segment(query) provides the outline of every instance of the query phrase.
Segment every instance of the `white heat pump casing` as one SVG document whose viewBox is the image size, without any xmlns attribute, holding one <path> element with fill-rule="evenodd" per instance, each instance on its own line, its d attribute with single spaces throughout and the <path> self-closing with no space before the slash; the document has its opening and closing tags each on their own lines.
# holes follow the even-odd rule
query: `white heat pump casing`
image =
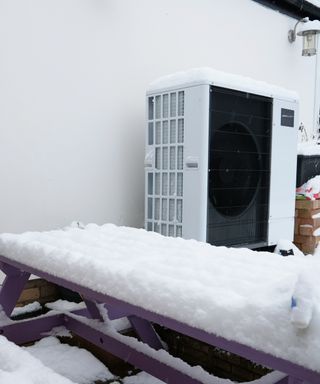
<svg viewBox="0 0 320 384">
<path fill-rule="evenodd" d="M 188 239 L 193 238 L 206 243 L 207 210 L 208 170 L 208 146 L 209 124 L 209 90 L 207 85 L 185 88 L 185 141 L 184 182 L 183 197 L 184 201 L 183 208 L 183 237 Z M 188 162 L 194 159 L 198 162 L 198 168 L 188 167 Z"/>
<path fill-rule="evenodd" d="M 167 117 L 163 118 L 164 105 L 161 103 L 161 116 L 158 120 L 154 115 L 153 126 L 154 143 L 150 145 L 149 136 L 149 128 L 150 120 L 148 120 L 146 132 L 146 154 L 145 169 L 146 173 L 145 194 L 145 223 L 146 229 L 173 236 L 181 236 L 187 239 L 194 239 L 206 242 L 207 236 L 208 167 L 210 86 L 214 85 L 272 98 L 272 125 L 269 205 L 268 232 L 266 242 L 258 245 L 274 245 L 282 238 L 293 240 L 294 226 L 296 165 L 297 157 L 298 101 L 294 93 L 280 93 L 279 97 L 263 87 L 252 90 L 252 85 L 237 85 L 232 88 L 227 84 L 216 82 L 195 81 L 189 83 L 154 89 L 149 90 L 147 94 L 147 112 L 149 107 L 149 100 L 163 100 L 164 95 L 175 93 L 177 100 L 179 92 L 184 94 L 184 111 L 183 116 L 175 116 L 177 124 L 180 117 L 184 122 L 184 141 L 180 143 L 183 148 L 183 168 L 177 171 L 183 174 L 183 183 L 182 196 L 175 193 L 170 195 L 168 189 L 167 194 L 163 194 L 162 174 L 178 170 L 170 170 L 170 143 L 160 145 L 160 152 L 169 156 L 168 168 L 163 171 L 162 166 L 156 170 L 156 133 L 155 124 L 171 120 L 170 110 Z M 156 195 L 153 190 L 151 196 L 148 180 L 148 173 L 160 173 L 161 177 L 160 188 L 160 194 Z M 294 126 L 290 127 L 281 125 L 281 112 L 284 108 L 294 112 Z M 160 214 L 168 211 L 169 199 L 174 206 L 175 218 Z M 182 219 L 177 212 L 177 206 L 182 204 Z M 159 208 L 159 214 L 155 218 L 155 213 Z M 246 245 L 254 248 L 256 244 Z M 149 214 L 152 203 L 152 215 Z M 153 180 L 153 188 L 155 188 L 155 180 Z M 168 144 L 168 151 L 164 149 Z"/>
<path fill-rule="evenodd" d="M 298 105 L 297 101 L 291 100 L 286 100 L 274 98 L 273 103 L 272 139 L 271 150 L 271 166 L 270 187 L 269 210 L 268 245 L 276 245 L 279 239 L 284 239 L 293 240 L 294 232 L 295 198 L 296 194 L 295 186 L 296 182 L 297 150 L 297 137 L 299 117 L 298 114 Z M 281 126 L 281 108 L 295 110 L 295 120 L 294 127 Z"/>
</svg>

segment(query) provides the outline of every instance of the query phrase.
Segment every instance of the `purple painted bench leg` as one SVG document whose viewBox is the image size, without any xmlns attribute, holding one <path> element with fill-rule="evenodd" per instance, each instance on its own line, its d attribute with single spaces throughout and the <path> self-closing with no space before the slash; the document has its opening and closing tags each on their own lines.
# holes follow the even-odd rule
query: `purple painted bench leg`
<svg viewBox="0 0 320 384">
<path fill-rule="evenodd" d="M 89 313 L 92 319 L 97 319 L 103 321 L 103 318 L 99 310 L 99 309 L 94 301 L 84 298 L 84 301 L 88 310 Z"/>
<path fill-rule="evenodd" d="M 7 276 L 6 277 L 2 285 L 0 292 L 0 305 L 8 317 L 10 316 L 22 292 L 24 287 L 30 276 L 30 273 L 24 272 L 14 267 L 8 265 L 2 264 L 1 268 Z"/>
<path fill-rule="evenodd" d="M 139 317 L 132 315 L 128 317 L 129 321 L 133 328 L 136 332 L 142 341 L 147 344 L 151 347 L 157 350 L 162 349 L 163 349 L 163 345 L 158 335 L 154 329 L 152 324 L 148 321 Z"/>
<path fill-rule="evenodd" d="M 46 316 L 42 316 L 38 318 L 34 318 L 30 320 L 15 321 L 8 324 L 0 324 L 0 335 L 4 336 L 9 340 L 19 345 L 41 339 L 43 337 L 55 327 L 64 326 L 64 317 L 63 313 L 58 315 Z"/>
<path fill-rule="evenodd" d="M 142 341 L 147 344 L 151 347 L 157 350 L 162 349 L 163 347 L 162 343 L 159 337 L 155 331 L 152 325 L 149 321 L 133 315 L 129 315 L 128 319 L 131 325 L 141 340 Z M 97 305 L 94 301 L 84 298 L 84 301 L 90 314 L 93 319 L 97 319 L 101 321 L 105 321 L 102 316 Z"/>
</svg>

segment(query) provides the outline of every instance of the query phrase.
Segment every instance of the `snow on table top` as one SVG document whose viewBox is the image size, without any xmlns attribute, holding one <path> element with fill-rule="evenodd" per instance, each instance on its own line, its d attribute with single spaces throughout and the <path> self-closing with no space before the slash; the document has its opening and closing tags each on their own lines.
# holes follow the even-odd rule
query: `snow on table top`
<svg viewBox="0 0 320 384">
<path fill-rule="evenodd" d="M 148 93 L 153 93 L 163 91 L 167 89 L 172 89 L 204 84 L 208 84 L 226 88 L 235 89 L 265 96 L 282 98 L 292 100 L 298 100 L 298 95 L 296 92 L 274 85 L 268 84 L 267 82 L 255 80 L 251 78 L 216 70 L 209 67 L 204 67 L 202 68 L 195 68 L 161 77 L 150 84 L 148 88 Z"/>
<path fill-rule="evenodd" d="M 74 228 L 45 232 L 28 232 L 20 235 L 3 233 L 0 237 L 0 254 L 33 267 L 154 312 L 170 317 L 187 324 L 289 360 L 320 372 L 320 305 L 320 291 L 318 280 L 320 273 L 320 259 L 316 257 L 282 257 L 276 254 L 213 246 L 192 240 L 164 237 L 158 234 L 139 229 L 115 226 L 111 224 L 100 226 L 89 224 L 83 229 Z M 299 273 L 307 270 L 314 285 L 314 308 L 312 321 L 306 330 L 296 330 L 290 322 L 290 310 L 291 298 Z"/>
</svg>

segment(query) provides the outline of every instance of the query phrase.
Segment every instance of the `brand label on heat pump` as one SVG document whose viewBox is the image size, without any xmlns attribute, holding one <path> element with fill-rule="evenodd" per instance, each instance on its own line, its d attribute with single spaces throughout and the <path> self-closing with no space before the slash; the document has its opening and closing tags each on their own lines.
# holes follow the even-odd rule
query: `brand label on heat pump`
<svg viewBox="0 0 320 384">
<path fill-rule="evenodd" d="M 287 109 L 283 108 L 281 108 L 281 126 L 292 127 L 294 127 L 294 110 Z"/>
</svg>

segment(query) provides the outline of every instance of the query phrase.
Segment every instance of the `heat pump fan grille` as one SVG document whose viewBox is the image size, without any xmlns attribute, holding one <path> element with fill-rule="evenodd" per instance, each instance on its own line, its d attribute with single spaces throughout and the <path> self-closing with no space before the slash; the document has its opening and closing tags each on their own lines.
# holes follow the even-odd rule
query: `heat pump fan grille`
<svg viewBox="0 0 320 384">
<path fill-rule="evenodd" d="M 148 145 L 153 147 L 154 151 L 154 164 L 153 171 L 149 171 L 147 175 L 147 196 L 146 229 L 170 236 L 182 237 L 183 205 L 183 172 L 184 150 L 184 91 L 178 91 L 149 97 L 148 102 Z"/>
<path fill-rule="evenodd" d="M 212 87 L 210 95 L 210 129 L 209 152 L 207 235 L 207 241 L 215 245 L 262 244 L 267 241 L 269 189 L 271 146 L 272 102 L 268 98 L 222 88 Z"/>
</svg>

